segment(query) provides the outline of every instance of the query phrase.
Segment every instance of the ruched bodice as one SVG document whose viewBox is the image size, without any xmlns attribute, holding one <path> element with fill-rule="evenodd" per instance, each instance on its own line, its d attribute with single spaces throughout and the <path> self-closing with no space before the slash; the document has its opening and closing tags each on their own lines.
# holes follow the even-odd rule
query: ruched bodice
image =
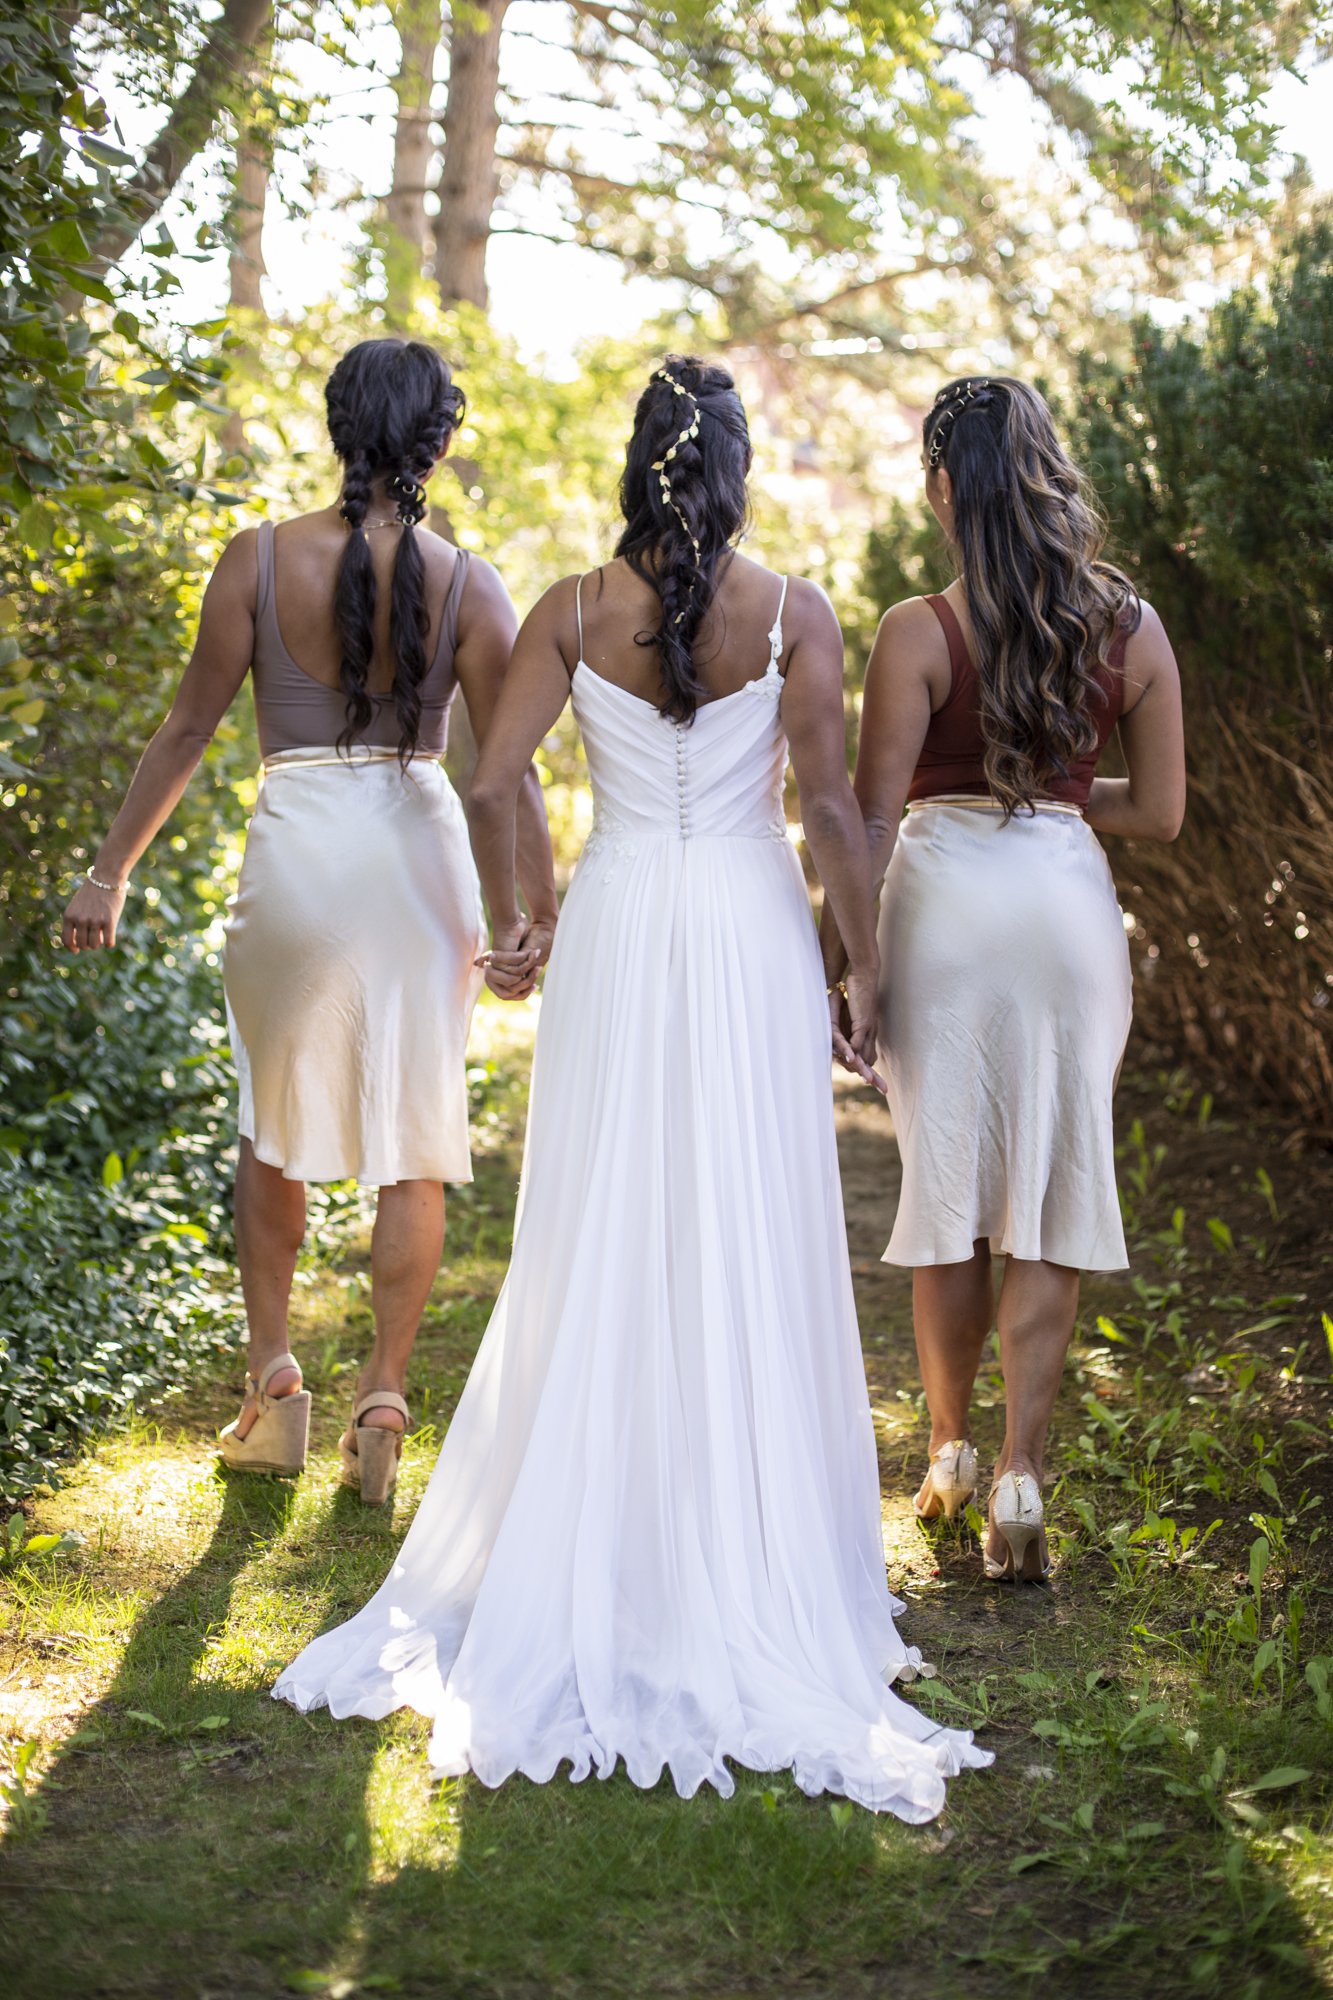
<svg viewBox="0 0 1333 2000">
<path fill-rule="evenodd" d="M 783 682 L 776 666 L 732 694 L 701 706 L 690 725 L 665 719 L 655 707 L 580 664 L 573 681 L 573 705 L 587 755 L 595 806 L 592 842 L 606 840 L 786 837 L 781 795 L 788 747 L 778 711 Z"/>
<path fill-rule="evenodd" d="M 690 723 L 671 721 L 653 704 L 593 672 L 582 657 L 582 611 L 579 599 L 580 658 L 573 678 L 572 699 L 588 762 L 594 801 L 594 823 L 583 853 L 589 858 L 606 849 L 625 854 L 644 840 L 688 841 L 715 838 L 786 839 L 782 798 L 788 744 L 780 721 L 782 620 L 787 588 L 785 579 L 774 624 L 770 631 L 767 671 L 731 693 L 700 705 Z"/>
</svg>

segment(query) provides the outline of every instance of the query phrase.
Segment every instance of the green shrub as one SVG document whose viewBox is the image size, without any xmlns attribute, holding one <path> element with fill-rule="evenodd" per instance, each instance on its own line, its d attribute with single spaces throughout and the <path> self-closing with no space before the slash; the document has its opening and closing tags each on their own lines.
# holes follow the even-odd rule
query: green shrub
<svg viewBox="0 0 1333 2000">
<path fill-rule="evenodd" d="M 233 1078 L 220 1016 L 217 974 L 201 954 L 140 920 L 115 954 L 64 961 L 31 950 L 6 962 L 0 1008 L 0 1364 L 0 1493 L 11 1500 L 55 1478 L 58 1462 L 87 1437 L 203 1353 L 235 1346 L 241 1321 L 231 1260 L 229 1187 L 233 1163 Z"/>
</svg>

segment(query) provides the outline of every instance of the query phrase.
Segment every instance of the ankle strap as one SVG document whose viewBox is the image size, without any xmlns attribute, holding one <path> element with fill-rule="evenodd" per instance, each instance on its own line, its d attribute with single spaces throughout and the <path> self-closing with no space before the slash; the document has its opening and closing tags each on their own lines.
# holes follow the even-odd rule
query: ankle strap
<svg viewBox="0 0 1333 2000">
<path fill-rule="evenodd" d="M 378 1391 L 366 1395 L 354 1405 L 353 1420 L 356 1424 L 366 1412 L 378 1408 L 389 1408 L 401 1414 L 405 1421 L 410 1421 L 410 1409 L 404 1398 L 395 1392 L 387 1391 Z"/>
<path fill-rule="evenodd" d="M 275 1374 L 286 1369 L 292 1369 L 301 1374 L 300 1364 L 296 1356 L 289 1352 L 284 1352 L 271 1360 L 265 1367 L 258 1378 L 257 1386 L 260 1393 L 266 1393 L 269 1383 Z"/>
</svg>

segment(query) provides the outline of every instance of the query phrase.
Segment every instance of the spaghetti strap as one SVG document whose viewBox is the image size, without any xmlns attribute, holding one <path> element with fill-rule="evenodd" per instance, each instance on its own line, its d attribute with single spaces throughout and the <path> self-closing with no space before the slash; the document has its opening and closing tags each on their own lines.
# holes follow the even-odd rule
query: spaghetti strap
<svg viewBox="0 0 1333 2000">
<path fill-rule="evenodd" d="M 583 625 L 581 603 L 581 593 L 582 583 L 584 579 L 581 573 L 576 582 L 576 608 L 578 639 L 578 664 L 583 664 L 584 656 L 584 646 Z"/>
<path fill-rule="evenodd" d="M 259 526 L 257 533 L 257 590 L 255 614 L 256 628 L 276 625 L 275 589 L 275 528 L 272 520 L 265 520 Z"/>
<path fill-rule="evenodd" d="M 783 646 L 783 636 L 782 619 L 788 587 L 789 577 L 784 575 L 774 624 L 769 632 L 770 654 L 767 670 L 768 674 L 779 674 L 779 662 Z"/>
<path fill-rule="evenodd" d="M 457 647 L 458 625 L 462 598 L 471 557 L 470 551 L 459 548 L 449 586 L 442 609 L 435 653 L 429 672 L 434 675 L 448 654 L 450 667 Z"/>
</svg>

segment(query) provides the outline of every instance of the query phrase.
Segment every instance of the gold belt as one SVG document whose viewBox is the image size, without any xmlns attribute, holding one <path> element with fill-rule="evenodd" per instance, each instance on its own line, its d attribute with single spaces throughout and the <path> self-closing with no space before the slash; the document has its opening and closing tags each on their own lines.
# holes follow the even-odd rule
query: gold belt
<svg viewBox="0 0 1333 2000">
<path fill-rule="evenodd" d="M 334 747 L 320 747 L 279 752 L 263 760 L 262 769 L 265 777 L 286 770 L 330 766 L 353 768 L 366 764 L 398 762 L 398 752 L 388 746 L 357 746 L 350 754 L 343 754 Z M 425 762 L 441 763 L 443 754 L 418 751 L 409 759 L 408 763 Z"/>
<path fill-rule="evenodd" d="M 909 802 L 906 810 L 910 814 L 935 806 L 948 806 L 986 813 L 1002 813 L 1004 808 L 998 800 L 973 794 L 961 795 L 943 795 Z M 1042 799 L 1031 801 L 1033 811 L 1084 818 L 1083 808 L 1071 802 Z M 1027 808 L 1022 808 L 1013 816 L 1018 817 L 1026 816 Z"/>
</svg>

